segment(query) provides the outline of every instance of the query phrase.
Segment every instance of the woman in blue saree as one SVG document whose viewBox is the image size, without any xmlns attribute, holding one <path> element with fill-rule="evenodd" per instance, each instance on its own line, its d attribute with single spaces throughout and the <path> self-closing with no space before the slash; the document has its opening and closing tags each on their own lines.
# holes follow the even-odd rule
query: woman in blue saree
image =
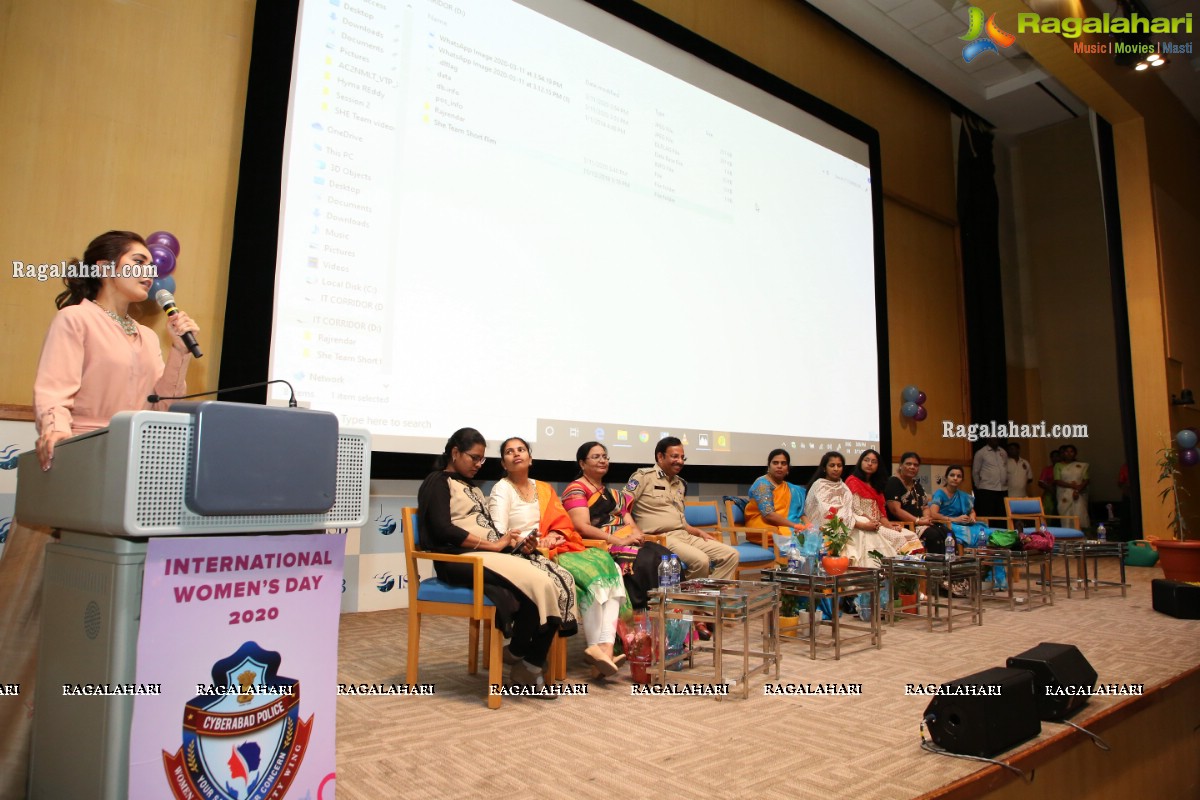
<svg viewBox="0 0 1200 800">
<path fill-rule="evenodd" d="M 966 547 L 986 547 L 988 543 L 989 530 L 987 526 L 976 520 L 973 498 L 966 492 L 959 489 L 965 475 L 963 467 L 959 465 L 951 465 L 946 471 L 943 486 L 936 491 L 930 501 L 929 508 L 929 516 L 934 520 L 950 526 L 956 540 Z M 1005 585 L 1004 569 L 996 567 L 994 577 L 997 588 Z"/>
<path fill-rule="evenodd" d="M 952 465 L 945 471 L 944 486 L 936 491 L 930 501 L 929 514 L 934 520 L 947 525 L 951 528 L 956 539 L 966 547 L 978 547 L 987 545 L 988 529 L 984 524 L 977 521 L 974 509 L 974 502 L 970 494 L 959 489 L 964 477 L 964 468 L 958 465 Z"/>
<path fill-rule="evenodd" d="M 745 510 L 745 528 L 777 529 L 779 534 L 789 538 L 794 532 L 803 532 L 806 526 L 803 515 L 806 493 L 804 488 L 787 481 L 790 468 L 790 456 L 786 450 L 778 447 L 768 455 L 768 473 L 758 479 L 750 486 L 748 503 Z M 770 543 L 762 541 L 758 533 L 747 533 L 747 539 L 769 547 Z"/>
</svg>

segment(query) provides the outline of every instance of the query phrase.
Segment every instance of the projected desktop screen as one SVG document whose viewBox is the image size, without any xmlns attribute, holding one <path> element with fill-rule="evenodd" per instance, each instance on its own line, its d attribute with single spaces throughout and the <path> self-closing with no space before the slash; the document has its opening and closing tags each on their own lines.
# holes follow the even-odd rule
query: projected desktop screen
<svg viewBox="0 0 1200 800">
<path fill-rule="evenodd" d="M 584 440 L 603 440 L 616 461 L 648 461 L 663 435 L 684 439 L 691 463 L 761 465 L 769 448 L 784 446 L 795 464 L 813 463 L 830 447 L 853 454 L 879 442 L 880 416 L 872 186 L 867 143 L 587 3 L 546 0 L 521 4 L 499 0 L 303 0 L 298 24 L 285 147 L 270 375 L 293 381 L 300 399 L 372 431 L 375 450 L 438 453 L 451 431 L 470 424 L 492 441 L 517 434 L 531 441 L 539 458 L 570 460 Z"/>
</svg>

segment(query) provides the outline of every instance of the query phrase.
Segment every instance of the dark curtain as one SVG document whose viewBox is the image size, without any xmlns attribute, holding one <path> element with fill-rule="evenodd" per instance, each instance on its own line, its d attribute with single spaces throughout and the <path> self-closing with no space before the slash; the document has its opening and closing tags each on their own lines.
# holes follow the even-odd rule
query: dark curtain
<svg viewBox="0 0 1200 800">
<path fill-rule="evenodd" d="M 1133 386 L 1132 359 L 1119 207 L 1116 176 L 1116 160 L 1111 126 L 1102 117 L 1096 117 L 1096 130 L 1112 293 L 1114 328 L 1116 339 L 1117 389 L 1120 408 L 1124 454 L 1132 489 L 1128 497 L 1123 497 L 1118 515 L 1122 522 L 1117 537 L 1123 540 L 1141 538 L 1142 525 L 1139 485 L 1139 470 Z"/>
<path fill-rule="evenodd" d="M 995 183 L 994 138 L 983 124 L 971 118 L 963 118 L 958 157 L 957 203 L 962 255 L 963 283 L 971 419 L 967 422 L 984 423 L 989 421 L 1006 422 L 1008 418 L 1005 338 L 998 231 L 999 201 Z"/>
</svg>

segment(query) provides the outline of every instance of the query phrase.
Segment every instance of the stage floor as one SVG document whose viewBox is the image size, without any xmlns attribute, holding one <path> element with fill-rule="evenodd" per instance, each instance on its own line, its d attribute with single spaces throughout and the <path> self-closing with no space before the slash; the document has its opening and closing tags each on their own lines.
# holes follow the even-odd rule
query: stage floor
<svg viewBox="0 0 1200 800">
<path fill-rule="evenodd" d="M 1146 691 L 1200 664 L 1200 621 L 1177 620 L 1151 610 L 1150 580 L 1163 574 L 1156 568 L 1127 568 L 1128 597 L 1111 588 L 1087 600 L 1057 588 L 1054 604 L 1026 612 L 986 603 L 982 626 L 956 623 L 953 633 L 929 632 L 925 623 L 912 619 L 885 629 L 882 650 L 852 648 L 835 662 L 829 650 L 810 661 L 807 643 L 783 643 L 780 683 L 861 685 L 861 694 L 767 695 L 762 677 L 751 678 L 750 699 L 683 696 L 632 696 L 627 669 L 609 681 L 589 683 L 587 694 L 556 699 L 506 698 L 498 711 L 484 706 L 485 673 L 466 675 L 466 621 L 432 618 L 423 623 L 420 682 L 436 684 L 434 696 L 343 696 L 338 701 L 337 796 L 342 799 L 404 796 L 518 798 L 542 797 L 635 798 L 677 793 L 725 798 L 901 798 L 918 796 L 972 774 L 986 765 L 922 752 L 919 723 L 930 697 L 906 694 L 906 684 L 941 683 L 1005 663 L 1006 658 L 1043 642 L 1074 643 L 1097 671 L 1099 684 L 1143 684 Z M 346 683 L 404 683 L 407 610 L 343 615 L 340 629 L 339 680 Z M 569 641 L 568 682 L 585 683 L 589 672 L 580 655 L 585 644 L 581 634 Z M 1072 720 L 1080 724 L 1130 697 L 1095 697 Z M 1060 733 L 1063 726 L 1045 722 L 1041 736 L 1023 749 Z M 679 680 L 706 683 L 709 670 L 680 674 Z M 1116 578 L 1115 564 L 1100 577 Z"/>
</svg>

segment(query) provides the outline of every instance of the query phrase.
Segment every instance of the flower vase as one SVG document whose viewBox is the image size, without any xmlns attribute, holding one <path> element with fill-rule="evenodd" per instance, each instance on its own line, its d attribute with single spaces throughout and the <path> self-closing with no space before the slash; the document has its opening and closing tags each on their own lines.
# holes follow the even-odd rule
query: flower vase
<svg viewBox="0 0 1200 800">
<path fill-rule="evenodd" d="M 822 559 L 822 565 L 825 571 L 829 575 L 841 575 L 847 573 L 849 566 L 849 558 L 844 556 L 824 556 Z"/>
</svg>

